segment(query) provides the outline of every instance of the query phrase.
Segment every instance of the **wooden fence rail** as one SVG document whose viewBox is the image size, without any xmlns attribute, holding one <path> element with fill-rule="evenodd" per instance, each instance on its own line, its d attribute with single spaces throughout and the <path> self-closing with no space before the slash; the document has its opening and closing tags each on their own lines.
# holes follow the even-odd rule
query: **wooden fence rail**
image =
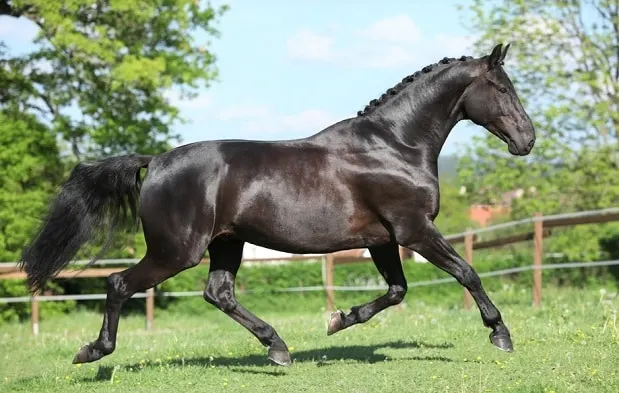
<svg viewBox="0 0 619 393">
<path fill-rule="evenodd" d="M 552 235 L 550 228 L 596 223 L 619 221 L 619 207 L 601 210 L 549 216 L 543 216 L 538 212 L 531 218 L 474 230 L 470 229 L 460 234 L 451 235 L 446 237 L 451 244 L 464 243 L 464 259 L 473 266 L 474 260 L 474 250 L 493 248 L 533 240 L 532 273 L 532 290 L 533 306 L 540 307 L 542 300 L 542 283 L 543 239 Z M 297 255 L 279 258 L 248 258 L 243 260 L 248 262 L 291 261 L 322 259 L 323 277 L 323 286 L 326 297 L 326 306 L 329 311 L 335 311 L 334 271 L 337 265 L 371 261 L 371 258 L 358 256 L 346 256 L 341 253 L 320 255 Z M 63 278 L 106 277 L 113 273 L 121 271 L 126 267 L 102 267 L 104 268 L 67 269 L 60 272 L 57 276 Z M 486 240 L 480 240 L 480 234 L 517 226 L 525 224 L 533 224 L 533 231 Z M 133 297 L 144 297 L 146 310 L 146 329 L 151 330 L 154 325 L 155 293 L 154 288 L 150 288 L 143 294 L 137 294 Z M 25 272 L 19 271 L 15 263 L 0 264 L 0 279 L 22 279 L 26 277 Z M 35 295 L 30 298 L 31 308 L 32 332 L 37 335 L 39 331 L 39 296 Z M 472 306 L 472 299 L 470 293 L 465 288 L 464 293 L 464 307 L 469 310 Z M 119 260 L 124 265 L 137 262 L 137 260 Z M 0 303 L 10 301 L 11 298 L 0 299 Z M 405 250 L 400 247 L 400 255 L 405 255 Z M 209 263 L 208 258 L 202 260 L 201 264 Z M 105 295 L 94 295 L 98 298 L 105 298 Z M 57 296 L 57 298 L 70 298 L 70 296 Z M 105 265 L 111 265 L 114 261 L 108 261 Z M 86 263 L 82 261 L 76 265 Z"/>
</svg>

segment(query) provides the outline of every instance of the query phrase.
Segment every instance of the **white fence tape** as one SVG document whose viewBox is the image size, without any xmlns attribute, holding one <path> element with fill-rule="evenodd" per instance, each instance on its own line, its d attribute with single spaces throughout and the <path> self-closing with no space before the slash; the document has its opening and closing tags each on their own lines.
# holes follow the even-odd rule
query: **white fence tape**
<svg viewBox="0 0 619 393">
<path fill-rule="evenodd" d="M 387 285 L 377 285 L 375 286 L 314 286 L 282 288 L 277 288 L 266 290 L 236 290 L 237 294 L 260 293 L 306 292 L 324 291 L 328 289 L 336 291 L 374 291 L 387 290 Z M 619 260 L 610 260 L 606 261 L 586 262 L 579 262 L 552 264 L 541 265 L 539 269 L 544 270 L 583 268 L 619 265 Z M 37 300 L 41 302 L 48 301 L 81 300 L 99 300 L 106 299 L 107 294 L 79 294 L 75 295 L 67 295 L 37 296 Z M 506 269 L 488 272 L 478 273 L 479 277 L 492 277 L 535 270 L 539 267 L 532 265 Z M 445 278 L 407 283 L 409 288 L 441 284 L 455 282 L 454 278 L 449 277 Z M 156 293 L 155 297 L 183 297 L 202 296 L 203 291 L 188 291 L 186 292 L 162 292 Z M 29 296 L 16 297 L 0 298 L 0 303 L 17 303 L 30 302 L 33 298 Z M 147 297 L 146 293 L 136 293 L 131 298 L 143 298 Z"/>
<path fill-rule="evenodd" d="M 580 218 L 604 215 L 609 214 L 619 214 L 619 207 L 613 207 L 604 209 L 584 211 L 571 213 L 566 213 L 536 217 L 527 218 L 519 220 L 490 226 L 469 231 L 445 236 L 446 240 L 463 237 L 466 233 L 477 234 L 500 230 L 526 224 L 531 224 L 538 221 L 542 221 L 572 218 Z M 101 266 L 109 265 L 107 266 L 133 264 L 139 263 L 140 259 L 128 259 L 102 259 L 96 261 L 96 265 Z M 83 266 L 89 264 L 90 260 L 79 260 L 70 263 L 70 266 Z M 0 268 L 7 267 L 18 267 L 18 262 L 6 262 L 0 264 Z M 319 259 L 324 256 L 315 254 L 313 255 L 307 255 L 307 259 Z M 285 258 L 273 258 L 273 260 L 285 260 Z M 296 255 L 299 257 L 304 255 Z"/>
<path fill-rule="evenodd" d="M 136 264 L 141 260 L 139 259 L 101 259 L 95 261 L 94 265 L 99 266 L 127 265 L 131 265 Z M 89 264 L 90 260 L 77 260 L 79 261 L 74 261 L 69 264 L 69 266 L 85 266 Z M 0 264 L 0 268 L 5 268 L 3 267 L 9 268 L 18 266 L 18 262 L 4 262 Z"/>
</svg>

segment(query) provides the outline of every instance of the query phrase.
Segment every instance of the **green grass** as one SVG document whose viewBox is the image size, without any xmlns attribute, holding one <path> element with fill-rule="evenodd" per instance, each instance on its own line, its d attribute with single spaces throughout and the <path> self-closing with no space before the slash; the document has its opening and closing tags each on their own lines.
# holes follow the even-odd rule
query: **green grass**
<svg viewBox="0 0 619 393">
<path fill-rule="evenodd" d="M 616 319 L 619 297 L 615 294 L 601 295 L 599 291 L 549 290 L 544 291 L 544 306 L 538 310 L 531 308 L 528 294 L 495 292 L 491 296 L 500 307 L 514 339 L 515 352 L 508 354 L 495 349 L 488 341 L 489 330 L 483 327 L 477 310 L 467 311 L 446 307 L 429 307 L 415 302 L 414 291 L 409 292 L 408 303 L 400 309 L 390 309 L 366 323 L 327 338 L 325 313 L 291 315 L 261 314 L 267 321 L 271 322 L 290 347 L 295 362 L 289 369 L 270 365 L 266 359 L 266 351 L 249 333 L 234 322 L 205 304 L 203 315 L 178 315 L 158 311 L 153 332 L 145 332 L 143 317 L 134 316 L 122 318 L 116 352 L 96 363 L 77 366 L 70 363 L 80 345 L 96 337 L 102 319 L 99 314 L 79 313 L 42 321 L 41 334 L 36 338 L 31 336 L 29 324 L 14 324 L 0 327 L 0 392 L 226 392 L 381 392 L 385 391 L 418 392 L 619 392 L 619 323 Z"/>
</svg>

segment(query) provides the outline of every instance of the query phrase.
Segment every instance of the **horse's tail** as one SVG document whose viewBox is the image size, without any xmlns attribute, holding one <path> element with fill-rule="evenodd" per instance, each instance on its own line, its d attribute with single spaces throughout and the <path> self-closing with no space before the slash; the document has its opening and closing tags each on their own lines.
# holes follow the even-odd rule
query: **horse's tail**
<svg viewBox="0 0 619 393">
<path fill-rule="evenodd" d="M 46 281 L 67 265 L 85 243 L 92 240 L 97 230 L 107 225 L 107 239 L 98 255 L 101 255 L 109 245 L 113 231 L 117 225 L 126 223 L 129 219 L 135 225 L 138 221 L 137 210 L 141 183 L 140 176 L 140 168 L 147 168 L 153 156 L 128 155 L 108 158 L 92 163 L 80 163 L 72 171 L 69 178 L 61 187 L 58 195 L 52 203 L 47 216 L 31 244 L 24 249 L 19 267 L 25 270 L 29 287 L 33 293 L 41 288 Z M 97 255 L 89 262 L 94 264 Z"/>
</svg>

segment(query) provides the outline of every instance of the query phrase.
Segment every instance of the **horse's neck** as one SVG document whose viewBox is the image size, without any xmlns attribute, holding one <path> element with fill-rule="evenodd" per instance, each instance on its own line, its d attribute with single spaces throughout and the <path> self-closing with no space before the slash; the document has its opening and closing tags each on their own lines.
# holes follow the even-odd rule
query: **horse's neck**
<svg viewBox="0 0 619 393">
<path fill-rule="evenodd" d="M 393 125 L 392 131 L 398 140 L 402 141 L 406 145 L 423 150 L 427 153 L 429 159 L 436 160 L 450 132 L 463 117 L 460 100 L 466 88 L 470 82 L 470 79 L 456 74 L 457 70 L 445 70 L 444 74 L 429 78 L 411 87 L 407 93 L 410 100 L 399 101 L 397 109 L 385 107 L 381 114 L 384 119 Z"/>
</svg>

